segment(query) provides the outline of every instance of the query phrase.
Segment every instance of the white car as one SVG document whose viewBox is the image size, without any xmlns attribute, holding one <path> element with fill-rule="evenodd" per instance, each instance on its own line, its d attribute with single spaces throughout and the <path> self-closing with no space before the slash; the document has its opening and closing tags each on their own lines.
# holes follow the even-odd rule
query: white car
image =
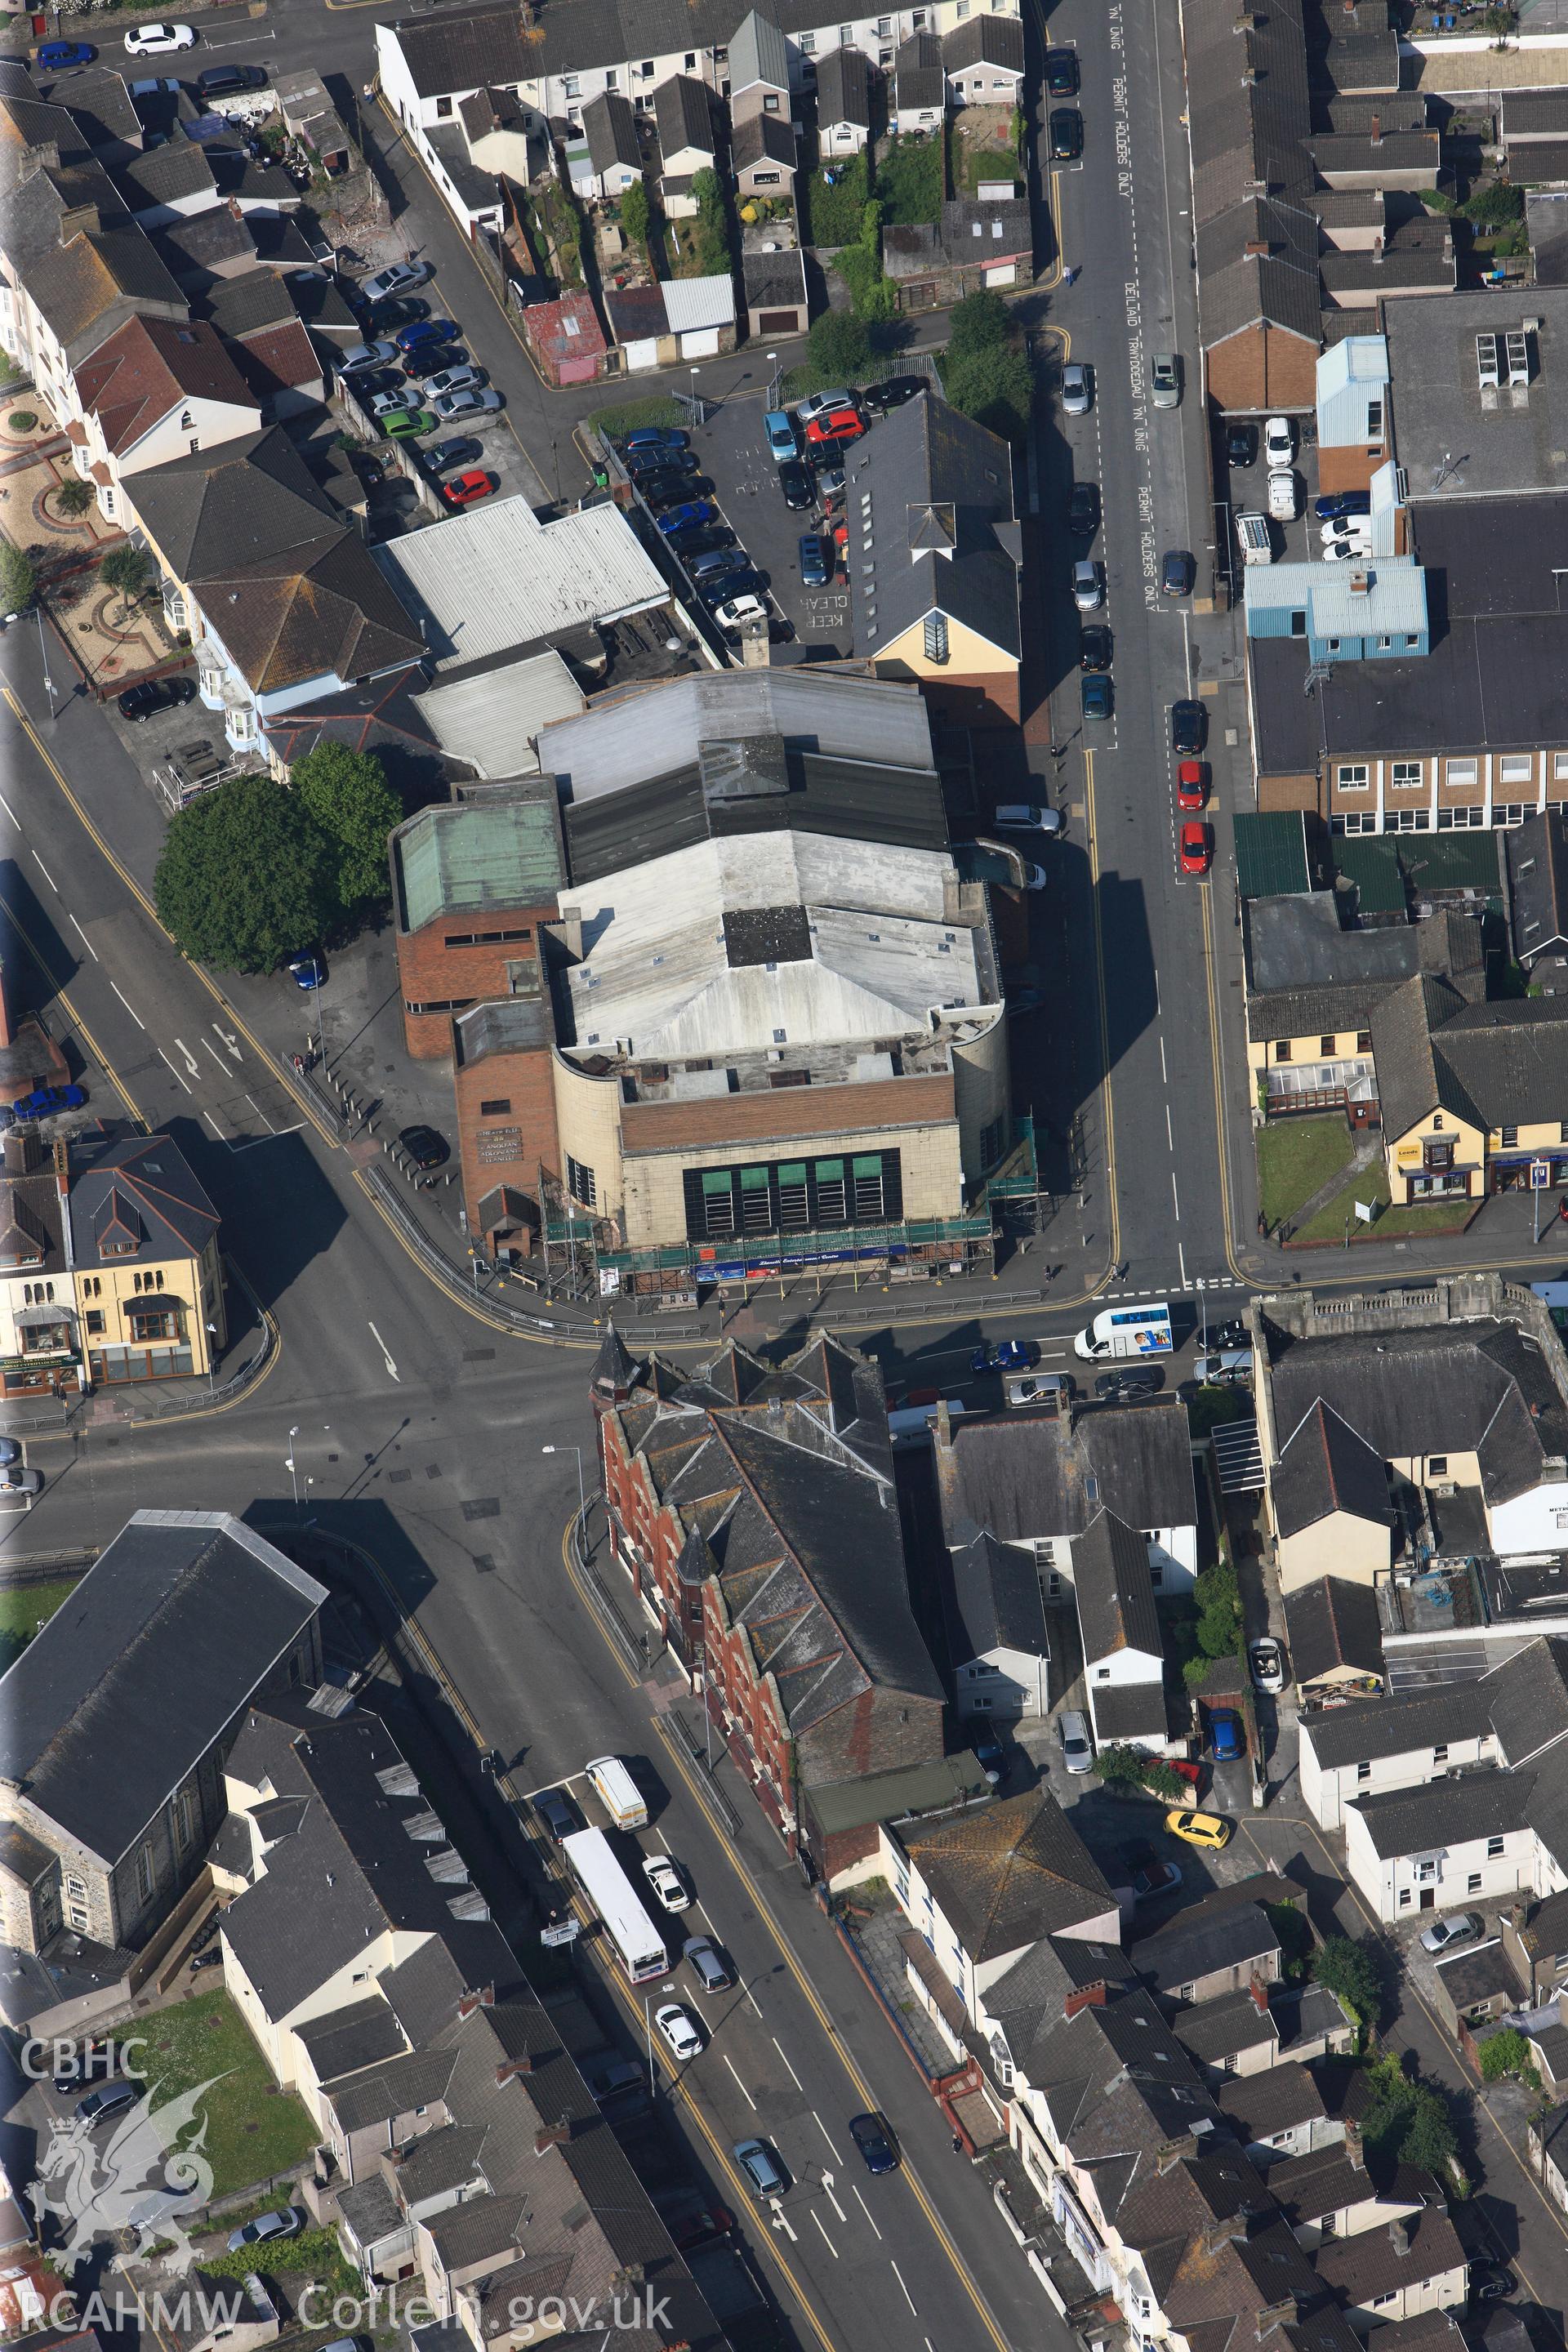
<svg viewBox="0 0 1568 2352">
<path fill-rule="evenodd" d="M 1355 541 L 1340 541 L 1321 548 L 1320 560 L 1330 562 L 1352 561 L 1366 562 L 1371 559 L 1370 541 L 1363 539 Z"/>
<path fill-rule="evenodd" d="M 677 1913 L 689 1906 L 691 1896 L 674 1864 L 667 1854 L 655 1854 L 644 1858 L 643 1872 L 658 1900 L 667 1912 Z"/>
<path fill-rule="evenodd" d="M 1151 364 L 1152 403 L 1156 409 L 1173 409 L 1180 405 L 1181 391 L 1178 361 L 1174 353 L 1158 353 L 1153 355 Z"/>
<path fill-rule="evenodd" d="M 714 618 L 721 630 L 738 631 L 743 626 L 768 621 L 768 608 L 756 594 L 747 593 L 719 605 L 714 612 Z"/>
<path fill-rule="evenodd" d="M 1300 486 L 1296 472 L 1289 467 L 1272 469 L 1268 476 L 1268 510 L 1270 518 L 1283 522 L 1294 520 L 1300 511 Z"/>
<path fill-rule="evenodd" d="M 1271 468 L 1289 467 L 1294 456 L 1294 433 L 1289 419 L 1282 415 L 1274 415 L 1267 419 L 1264 429 L 1264 446 L 1267 462 Z"/>
<path fill-rule="evenodd" d="M 682 2005 L 677 2002 L 662 2004 L 655 2012 L 655 2022 L 661 2036 L 677 2060 L 683 2063 L 698 2056 L 705 2046 L 701 2031 Z"/>
<path fill-rule="evenodd" d="M 0 1471 L 0 1509 L 30 1509 L 44 1483 L 43 1475 L 36 1469 L 20 1465 L 10 1465 Z"/>
<path fill-rule="evenodd" d="M 395 362 L 398 356 L 396 348 L 390 341 L 378 341 L 352 347 L 343 352 L 337 362 L 337 372 L 342 376 L 350 376 L 381 368 Z"/>
<path fill-rule="evenodd" d="M 1076 562 L 1073 568 L 1073 596 L 1076 606 L 1081 612 L 1092 611 L 1100 606 L 1103 599 L 1103 577 L 1100 565 L 1094 561 L 1086 559 Z"/>
<path fill-rule="evenodd" d="M 503 404 L 501 395 L 496 390 L 467 388 L 434 396 L 432 404 L 436 414 L 444 422 L 499 412 Z"/>
<path fill-rule="evenodd" d="M 133 56 L 157 54 L 186 50 L 196 46 L 197 34 L 191 26 L 180 24 L 154 23 L 135 27 L 124 36 L 123 46 L 126 54 Z"/>
<path fill-rule="evenodd" d="M 1326 545 L 1340 541 L 1360 539 L 1370 541 L 1370 518 L 1336 518 L 1320 525 L 1320 539 Z"/>
<path fill-rule="evenodd" d="M 1248 1659 L 1252 1681 L 1256 1688 L 1267 1694 L 1279 1694 L 1285 1687 L 1284 1654 L 1279 1643 L 1271 1638 L 1260 1638 L 1248 1644 Z"/>
<path fill-rule="evenodd" d="M 798 404 L 795 414 L 802 429 L 812 421 L 835 410 L 859 408 L 856 394 L 849 391 L 835 389 L 811 395 Z"/>
<path fill-rule="evenodd" d="M 1092 380 L 1089 369 L 1082 364 L 1072 362 L 1063 367 L 1061 387 L 1061 403 L 1065 414 L 1075 416 L 1088 415 L 1092 405 Z"/>
<path fill-rule="evenodd" d="M 366 305 L 374 305 L 396 295 L 407 294 L 426 281 L 434 273 L 432 265 L 422 261 L 395 263 L 363 281 L 358 290 L 361 299 Z"/>
<path fill-rule="evenodd" d="M 1058 835 L 1063 831 L 1063 818 L 1058 811 L 1031 803 L 1000 804 L 994 813 L 992 823 L 999 830 L 1037 831 L 1048 836 Z"/>
</svg>

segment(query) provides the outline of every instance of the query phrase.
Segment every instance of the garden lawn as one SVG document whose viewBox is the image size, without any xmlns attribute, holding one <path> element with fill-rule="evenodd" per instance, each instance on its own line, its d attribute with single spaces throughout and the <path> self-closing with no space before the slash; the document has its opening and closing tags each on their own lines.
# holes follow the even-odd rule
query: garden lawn
<svg viewBox="0 0 1568 2352">
<path fill-rule="evenodd" d="M 1350 1161 L 1353 1145 L 1344 1118 L 1339 1115 L 1290 1118 L 1270 1123 L 1258 1130 L 1256 1139 L 1261 1208 L 1271 1229 L 1296 1210 Z"/>
<path fill-rule="evenodd" d="M 76 1579 L 0 1590 L 0 1673 L 8 1668 L 37 1631 L 75 1589 Z"/>
<path fill-rule="evenodd" d="M 1291 1238 L 1296 1242 L 1344 1242 L 1346 1220 L 1350 1220 L 1351 1242 L 1412 1238 L 1461 1232 L 1479 1204 L 1474 1202 L 1427 1204 L 1413 1207 L 1392 1207 L 1384 1171 L 1380 1162 L 1363 1171 Z M 1355 1218 L 1355 1201 L 1378 1203 L 1380 1213 L 1370 1226 Z"/>
<path fill-rule="evenodd" d="M 213 2197 L 217 2200 L 291 2168 L 309 2156 L 320 2136 L 301 2103 L 277 2089 L 261 2053 L 226 1990 L 220 1986 L 137 2021 L 148 2042 L 142 2061 L 154 2104 L 217 2076 L 204 2103 L 207 2117 L 205 2153 L 214 2168 Z"/>
</svg>

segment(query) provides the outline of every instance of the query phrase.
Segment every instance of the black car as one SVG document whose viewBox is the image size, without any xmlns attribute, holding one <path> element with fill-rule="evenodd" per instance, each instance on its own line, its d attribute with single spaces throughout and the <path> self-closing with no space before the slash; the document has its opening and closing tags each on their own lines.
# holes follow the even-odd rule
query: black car
<svg viewBox="0 0 1568 2352">
<path fill-rule="evenodd" d="M 898 2169 L 900 2158 L 892 2128 L 879 2111 L 869 2111 L 852 2117 L 848 2125 L 849 2135 L 872 2174 L 882 2174 Z"/>
<path fill-rule="evenodd" d="M 1092 538 L 1099 528 L 1100 518 L 1100 496 L 1097 484 L 1086 481 L 1074 484 L 1068 501 L 1068 518 L 1069 531 L 1087 540 Z"/>
<path fill-rule="evenodd" d="M 784 462 L 777 468 L 780 486 L 787 507 L 795 511 L 808 511 L 816 501 L 811 478 L 805 467 L 799 460 Z"/>
<path fill-rule="evenodd" d="M 1197 700 L 1183 698 L 1171 705 L 1171 733 L 1173 752 L 1179 757 L 1195 756 L 1202 751 L 1205 730 L 1205 715 L 1201 704 Z"/>
<path fill-rule="evenodd" d="M 666 537 L 666 545 L 671 551 L 683 558 L 714 550 L 729 547 L 734 544 L 734 533 L 728 526 L 718 524 L 693 524 Z"/>
<path fill-rule="evenodd" d="M 421 383 L 447 369 L 468 363 L 467 352 L 456 343 L 422 344 L 401 360 L 399 373 L 405 383 Z"/>
<path fill-rule="evenodd" d="M 1084 141 L 1083 119 L 1077 108 L 1059 108 L 1052 110 L 1048 119 L 1050 156 L 1053 161 L 1075 161 L 1082 155 Z"/>
<path fill-rule="evenodd" d="M 268 73 L 258 66 L 235 63 L 205 68 L 197 77 L 198 92 L 204 100 L 268 87 Z"/>
<path fill-rule="evenodd" d="M 438 1132 L 426 1124 L 415 1124 L 399 1131 L 398 1141 L 403 1150 L 422 1171 L 442 1167 L 450 1158 L 450 1147 Z"/>
<path fill-rule="evenodd" d="M 467 467 L 477 463 L 485 456 L 484 445 L 475 437 L 457 436 L 431 445 L 423 451 L 424 461 L 431 470 L 438 472 L 459 467 Z"/>
<path fill-rule="evenodd" d="M 369 341 L 386 339 L 403 328 L 425 320 L 430 316 L 430 303 L 416 297 L 390 298 L 367 313 L 363 321 Z"/>
<path fill-rule="evenodd" d="M 734 572 L 751 568 L 751 559 L 742 548 L 727 549 L 703 551 L 691 559 L 689 565 L 693 579 L 699 582 L 723 576 Z"/>
<path fill-rule="evenodd" d="M 862 396 L 865 406 L 884 413 L 902 405 L 929 391 L 929 379 L 923 375 L 905 375 L 891 378 L 867 387 Z"/>
<path fill-rule="evenodd" d="M 761 573 L 749 566 L 726 574 L 718 580 L 706 581 L 699 584 L 699 596 L 710 612 L 743 594 L 750 593 L 766 596 L 766 583 Z"/>
<path fill-rule="evenodd" d="M 1234 468 L 1247 468 L 1256 462 L 1258 442 L 1257 426 L 1242 421 L 1233 421 L 1226 426 L 1226 447 L 1227 464 Z"/>
<path fill-rule="evenodd" d="M 1078 94 L 1080 85 L 1079 63 L 1076 48 L 1049 49 L 1046 56 L 1045 74 L 1047 90 L 1051 97 L 1072 97 Z"/>
<path fill-rule="evenodd" d="M 1251 1346 L 1251 1337 L 1249 1327 L 1244 1319 L 1236 1319 L 1208 1328 L 1205 1343 L 1209 1350 L 1221 1351 Z"/>
<path fill-rule="evenodd" d="M 558 1843 L 583 1826 L 581 1819 L 572 1802 L 559 1790 L 546 1789 L 535 1794 L 531 1801 L 535 1811 L 543 1822 L 552 1839 Z"/>
<path fill-rule="evenodd" d="M 113 2081 L 118 2068 L 118 2052 L 112 2042 L 104 2043 L 95 2042 L 80 2050 L 65 2064 L 58 2067 L 52 2078 L 52 2086 L 57 2095 L 63 2098 L 82 2095 L 89 2086 Z"/>
<path fill-rule="evenodd" d="M 689 474 L 699 471 L 699 459 L 694 452 L 660 446 L 627 450 L 624 461 L 628 474 L 636 479 L 658 473 Z"/>
<path fill-rule="evenodd" d="M 195 697 L 195 683 L 187 677 L 174 677 L 161 679 L 150 679 L 130 688 L 119 697 L 117 705 L 121 717 L 132 722 L 143 721 L 161 711 L 184 706 Z"/>
<path fill-rule="evenodd" d="M 122 2115 L 142 2096 L 145 2086 L 141 2082 L 117 2081 L 107 2084 L 89 2093 L 77 2103 L 73 2112 L 77 2121 L 95 2129 Z"/>
<path fill-rule="evenodd" d="M 1479 2304 L 1507 2298 L 1516 2291 L 1517 2283 L 1511 2272 L 1502 2264 L 1484 2260 L 1476 2260 L 1469 2266 L 1468 2290 L 1471 2300 Z"/>
<path fill-rule="evenodd" d="M 1102 1402 L 1132 1402 L 1156 1394 L 1160 1386 L 1160 1375 L 1150 1370 L 1126 1370 L 1101 1374 L 1095 1381 L 1095 1394 Z"/>
<path fill-rule="evenodd" d="M 1080 633 L 1079 668 L 1086 672 L 1104 672 L 1111 669 L 1113 658 L 1113 637 L 1111 630 L 1104 625 L 1089 625 L 1082 627 Z"/>
<path fill-rule="evenodd" d="M 1180 550 L 1167 551 L 1163 560 L 1161 578 L 1162 593 L 1170 597 L 1180 598 L 1191 593 L 1195 578 L 1195 564 L 1191 552 Z"/>
</svg>

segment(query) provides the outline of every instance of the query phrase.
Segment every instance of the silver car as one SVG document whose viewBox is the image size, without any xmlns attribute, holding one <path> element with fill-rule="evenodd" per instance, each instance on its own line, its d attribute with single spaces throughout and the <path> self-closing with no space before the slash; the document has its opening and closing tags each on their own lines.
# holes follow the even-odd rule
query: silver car
<svg viewBox="0 0 1568 2352">
<path fill-rule="evenodd" d="M 502 405 L 501 396 L 496 390 L 468 388 L 436 394 L 431 402 L 437 417 L 446 422 L 499 412 Z"/>
<path fill-rule="evenodd" d="M 1081 613 L 1099 608 L 1103 597 L 1103 583 L 1101 568 L 1098 562 L 1088 559 L 1076 562 L 1073 567 L 1073 593 L 1075 604 Z"/>
<path fill-rule="evenodd" d="M 1061 401 L 1066 415 L 1076 416 L 1087 415 L 1092 406 L 1092 382 L 1089 370 L 1084 365 L 1071 362 L 1062 369 Z"/>
<path fill-rule="evenodd" d="M 353 347 L 343 352 L 337 362 L 338 373 L 342 376 L 351 376 L 380 368 L 394 362 L 398 357 L 396 347 L 389 341 L 377 341 Z"/>
<path fill-rule="evenodd" d="M 1458 1943 L 1479 1937 L 1483 1931 L 1484 1923 L 1480 1916 L 1473 1913 L 1464 1913 L 1438 1919 L 1424 1931 L 1419 1939 L 1424 1949 L 1434 1954 L 1442 1954 Z"/>
<path fill-rule="evenodd" d="M 483 369 L 471 364 L 464 364 L 446 368 L 425 379 L 424 389 L 426 395 L 432 398 L 465 390 L 476 390 L 481 388 L 486 381 Z"/>
<path fill-rule="evenodd" d="M 30 1508 L 34 1500 L 41 1491 L 44 1482 L 43 1474 L 37 1469 L 13 1464 L 0 1470 L 0 1509 L 14 1509 Z"/>
<path fill-rule="evenodd" d="M 1153 355 L 1151 363 L 1151 383 L 1152 405 L 1157 409 L 1173 409 L 1180 405 L 1181 393 L 1178 362 L 1175 354 L 1161 352 Z"/>
</svg>

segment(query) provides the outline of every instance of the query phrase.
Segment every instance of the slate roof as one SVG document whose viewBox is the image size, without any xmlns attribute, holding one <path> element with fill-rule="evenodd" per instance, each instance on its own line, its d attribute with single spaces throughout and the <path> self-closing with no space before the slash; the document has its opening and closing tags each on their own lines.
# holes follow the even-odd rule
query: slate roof
<svg viewBox="0 0 1568 2352">
<path fill-rule="evenodd" d="M 1016 17 L 1000 16 L 989 10 L 973 16 L 941 38 L 942 61 L 949 76 L 984 62 L 1019 75 L 1024 71 L 1024 41 L 1021 22 Z"/>
<path fill-rule="evenodd" d="M 96 163 L 85 162 L 67 169 L 40 168 L 6 193 L 7 257 L 73 365 L 135 310 L 149 309 L 167 317 L 184 317 L 185 299 L 150 241 L 127 210 L 105 172 Z M 64 217 L 79 211 L 83 226 L 61 236 Z"/>
<path fill-rule="evenodd" d="M 986 1530 L 952 1555 L 957 1625 L 952 1647 L 956 1663 L 961 1650 L 966 1659 L 979 1659 L 998 1649 L 1011 1649 L 1048 1660 L 1051 1651 L 1038 1575 L 1031 1557 L 1017 1547 L 1000 1543 Z"/>
<path fill-rule="evenodd" d="M 1149 1566 L 1147 1544 L 1142 1533 L 1102 1507 L 1072 1543 L 1072 1577 L 1086 1661 L 1092 1663 L 1127 1649 L 1162 1655 L 1162 1639 Z"/>
<path fill-rule="evenodd" d="M 1432 1781 L 1414 1790 L 1384 1791 L 1352 1800 L 1352 1809 L 1363 1818 L 1374 1853 L 1382 1859 L 1424 1852 L 1463 1842 L 1517 1832 L 1530 1825 L 1530 1802 L 1537 1781 L 1534 1773 L 1482 1769 Z"/>
<path fill-rule="evenodd" d="M 327 1598 L 323 1588 L 227 1513 L 143 1510 L 132 1517 L 0 1681 L 0 1777 L 18 1783 L 28 1805 L 106 1864 L 117 1864 L 180 1785 L 195 1770 Z"/>
<path fill-rule="evenodd" d="M 751 115 L 734 127 L 731 136 L 731 156 L 732 170 L 737 174 L 764 162 L 773 163 L 793 173 L 797 163 L 796 144 L 792 122 L 784 113 Z"/>
<path fill-rule="evenodd" d="M 1467 2260 L 1462 2244 L 1446 2211 L 1428 2206 L 1408 2221 L 1409 2251 L 1399 2252 L 1389 2230 L 1370 2230 L 1321 2247 L 1315 2257 L 1318 2278 L 1345 2305 L 1355 2307 L 1370 2305 L 1376 2296 L 1456 2271 L 1464 2272 Z"/>
<path fill-rule="evenodd" d="M 107 1263 L 100 1247 L 104 1229 L 113 1219 L 116 1203 L 131 1211 L 129 1223 L 122 1217 L 112 1262 L 118 1266 L 135 1262 L 167 1265 L 174 1259 L 199 1258 L 217 1231 L 219 1216 L 177 1146 L 166 1133 L 122 1134 L 100 1127 L 71 1139 L 69 1206 L 74 1264 L 88 1268 Z M 194 1294 L 185 1303 L 193 1307 L 198 1303 Z"/>
<path fill-rule="evenodd" d="M 1081 1840 L 1050 1791 L 1042 1787 L 968 1812 L 953 1821 L 901 1832 L 900 1842 L 974 1964 L 979 1965 L 1115 1910 L 1115 1899 Z"/>
<path fill-rule="evenodd" d="M 534 78 L 540 70 L 537 51 L 526 42 L 518 8 L 503 0 L 500 5 L 443 11 L 438 18 L 415 17 L 396 20 L 393 26 L 417 94 L 422 97 L 448 94 L 492 84 L 513 84 Z M 629 53 L 629 48 L 616 48 L 616 58 Z"/>
<path fill-rule="evenodd" d="M 1014 509 L 1011 454 L 1002 439 L 952 410 L 935 394 L 908 403 L 852 447 L 847 472 L 852 577 L 859 582 L 855 606 L 855 646 L 864 656 L 889 647 L 932 612 L 942 612 L 1015 660 L 1020 649 L 1019 572 L 1021 543 Z M 932 530 L 943 532 L 946 552 L 920 551 L 933 547 Z"/>
<path fill-rule="evenodd" d="M 953 1548 L 984 1526 L 1004 1541 L 1079 1538 L 1101 1507 L 1137 1529 L 1191 1526 L 1196 1516 L 1190 1432 L 1184 1409 L 1173 1404 L 1094 1411 L 1071 1420 L 1012 1414 L 966 1415 L 952 1423 L 950 1446 L 936 1450 L 938 1488 L 945 1540 Z"/>
<path fill-rule="evenodd" d="M 1342 1514 L 1392 1528 L 1394 1519 L 1384 1458 L 1330 1406 L 1318 1398 L 1297 1425 L 1282 1434 L 1279 1460 L 1272 1473 L 1271 1492 L 1280 1534 L 1289 1538 L 1332 1515 Z"/>
<path fill-rule="evenodd" d="M 1185 1728 L 1173 1722 L 1170 1706 L 1160 1677 L 1148 1680 L 1095 1685 L 1090 1696 L 1095 1729 L 1100 1741 L 1133 1741 L 1152 1737 L 1163 1740 Z"/>
<path fill-rule="evenodd" d="M 919 32 L 899 45 L 894 58 L 895 105 L 898 110 L 943 107 L 946 99 L 942 44 L 934 33 Z"/>
<path fill-rule="evenodd" d="M 318 2082 L 325 2084 L 404 2053 L 405 2047 L 404 2036 L 384 2000 L 374 1995 L 315 2019 L 299 2030 L 299 2040 L 311 2061 Z"/>
<path fill-rule="evenodd" d="M 251 404 L 245 383 L 216 330 L 209 324 L 137 317 L 128 320 L 76 369 L 75 383 L 80 406 L 96 414 L 110 453 L 119 456 L 131 448 L 173 410 L 190 399 L 212 400 L 243 409 Z"/>
<path fill-rule="evenodd" d="M 181 198 L 198 194 L 214 195 L 216 184 L 212 163 L 205 151 L 195 142 L 181 139 L 133 155 L 111 170 L 115 184 L 132 214 L 161 205 L 176 205 Z"/>
<path fill-rule="evenodd" d="M 655 94 L 655 117 L 661 156 L 668 166 L 670 158 L 685 150 L 695 149 L 711 157 L 717 148 L 711 95 L 706 84 L 693 77 L 679 73 L 658 85 Z"/>
<path fill-rule="evenodd" d="M 1011 2051 L 1021 2060 L 1037 2037 L 1062 2021 L 1068 1999 L 1089 1987 L 1104 1986 L 1109 1995 L 1137 1983 L 1130 1958 L 1117 1944 L 1064 1936 L 1045 1937 L 1025 1952 L 988 1987 L 984 1997 L 986 2014 L 1001 2027 Z"/>
<path fill-rule="evenodd" d="M 1279 2041 L 1279 2030 L 1267 2004 L 1260 2006 L 1247 1989 L 1192 2006 L 1173 2019 L 1173 2032 L 1190 2054 L 1201 2063 L 1218 2068 L 1225 2059 L 1266 2044 L 1277 2051 Z"/>
<path fill-rule="evenodd" d="M 1217 2089 L 1218 2105 L 1248 2144 L 1266 2141 L 1297 2126 L 1327 2117 L 1328 2111 L 1313 2071 L 1298 2062 L 1289 2062 L 1252 2075 L 1227 2080 Z"/>
<path fill-rule="evenodd" d="M 1159 1931 L 1131 1945 L 1130 1956 L 1135 1967 L 1163 1994 L 1174 1995 L 1184 1984 L 1198 1981 L 1219 1970 L 1271 1960 L 1280 1952 L 1279 1934 L 1258 1903 L 1236 1903 L 1210 1912 L 1206 1906 L 1194 1906 L 1190 1914 L 1178 1913 Z"/>
<path fill-rule="evenodd" d="M 1291 203 L 1279 196 L 1249 194 L 1199 227 L 1197 235 L 1201 333 L 1205 347 L 1210 349 L 1261 321 L 1316 344 L 1320 338 L 1319 232 L 1317 216 L 1309 201 Z"/>
<path fill-rule="evenodd" d="M 1525 1924 L 1518 1932 L 1521 1945 L 1532 1960 L 1546 1958 L 1555 1960 L 1568 1952 L 1568 1888 L 1531 1906 Z"/>
<path fill-rule="evenodd" d="M 1046 2097 L 1058 2136 L 1071 2148 L 1075 2165 L 1091 2166 L 1103 2210 L 1113 2221 L 1126 2194 L 1152 2168 L 1160 2148 L 1193 2131 L 1216 2130 L 1220 2112 L 1190 2058 L 1162 2019 L 1152 1995 L 1135 1990 L 1046 2026 L 1026 2048 L 1011 2043 L 1015 2059 L 1033 2090 Z"/>
<path fill-rule="evenodd" d="M 1479 1682 L 1445 1685 L 1440 1689 L 1356 1702 L 1310 1717 L 1302 1721 L 1302 1735 L 1310 1738 L 1321 1767 L 1330 1769 L 1442 1744 L 1485 1737 L 1490 1728 L 1489 1704 Z"/>
<path fill-rule="evenodd" d="M 1330 1576 L 1296 1589 L 1284 1599 L 1289 1659 L 1298 1685 L 1308 1684 L 1342 1667 L 1354 1674 L 1382 1677 L 1384 1668 L 1381 1625 L 1375 1594 L 1370 1586 Z"/>
<path fill-rule="evenodd" d="M 583 108 L 582 121 L 588 145 L 589 159 L 595 172 L 600 175 L 620 163 L 640 172 L 642 160 L 635 111 L 629 100 L 619 91 L 605 91 L 595 96 Z"/>
<path fill-rule="evenodd" d="M 841 122 L 869 129 L 869 84 L 868 63 L 862 50 L 842 43 L 832 49 L 818 62 L 816 92 L 818 126 L 821 130 Z M 977 24 L 987 19 L 974 19 Z"/>
<path fill-rule="evenodd" d="M 1548 952 L 1563 952 L 1568 947 L 1568 821 L 1553 811 L 1530 815 L 1521 826 L 1509 829 L 1504 835 L 1510 902 L 1510 912 L 1514 953 L 1522 961 Z"/>
<path fill-rule="evenodd" d="M 793 247 L 774 253 L 751 248 L 743 249 L 742 258 L 742 281 L 747 309 L 754 314 L 767 308 L 803 307 L 807 299 L 804 253 Z"/>
</svg>

